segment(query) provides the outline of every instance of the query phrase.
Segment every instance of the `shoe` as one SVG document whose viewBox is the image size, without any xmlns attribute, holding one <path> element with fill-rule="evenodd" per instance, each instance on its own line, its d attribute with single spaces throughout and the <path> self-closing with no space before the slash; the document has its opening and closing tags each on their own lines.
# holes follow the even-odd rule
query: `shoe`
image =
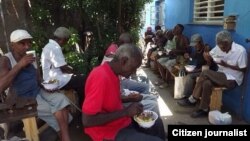
<svg viewBox="0 0 250 141">
<path fill-rule="evenodd" d="M 185 96 L 180 98 L 177 100 L 182 100 L 190 98 L 188 97 L 190 96 Z"/>
<path fill-rule="evenodd" d="M 177 102 L 180 106 L 189 107 L 187 106 L 192 107 L 193 107 L 197 104 L 195 103 L 191 103 L 188 99 L 188 98 L 180 100 Z"/>
<path fill-rule="evenodd" d="M 203 109 L 200 109 L 196 111 L 191 114 L 191 117 L 194 118 L 203 117 L 208 116 L 208 111 L 204 111 Z"/>
</svg>

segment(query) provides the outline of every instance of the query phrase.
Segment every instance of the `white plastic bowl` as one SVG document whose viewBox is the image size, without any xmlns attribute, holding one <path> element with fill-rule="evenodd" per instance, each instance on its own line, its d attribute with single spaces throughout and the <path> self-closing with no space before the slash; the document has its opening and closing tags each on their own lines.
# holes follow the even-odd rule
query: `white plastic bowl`
<svg viewBox="0 0 250 141">
<path fill-rule="evenodd" d="M 45 83 L 47 82 L 41 84 L 46 88 L 44 89 L 50 90 L 54 90 L 58 88 L 59 87 L 58 82 L 52 83 Z"/>
<path fill-rule="evenodd" d="M 143 128 L 148 128 L 152 127 L 155 123 L 155 122 L 158 118 L 158 114 L 153 111 L 145 110 L 144 109 L 143 113 L 147 112 L 151 112 L 153 115 L 152 116 L 153 120 L 151 121 L 143 121 L 137 118 L 139 117 L 136 115 L 135 114 L 134 119 L 138 124 L 140 126 Z"/>
<path fill-rule="evenodd" d="M 195 69 L 196 66 L 194 65 L 186 65 L 185 67 L 186 71 L 191 72 Z"/>
</svg>

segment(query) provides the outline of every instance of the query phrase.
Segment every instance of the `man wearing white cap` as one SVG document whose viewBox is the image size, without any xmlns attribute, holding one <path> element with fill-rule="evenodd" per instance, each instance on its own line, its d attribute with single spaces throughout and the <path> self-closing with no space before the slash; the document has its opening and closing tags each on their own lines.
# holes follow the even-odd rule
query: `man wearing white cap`
<svg viewBox="0 0 250 141">
<path fill-rule="evenodd" d="M 84 89 L 85 79 L 86 77 L 80 74 L 73 74 L 73 69 L 66 63 L 65 58 L 63 54 L 62 49 L 61 47 L 66 44 L 71 35 L 70 30 L 64 27 L 59 27 L 55 30 L 54 34 L 54 38 L 53 39 L 49 39 L 49 43 L 47 43 L 43 49 L 41 56 L 41 61 L 43 76 L 44 81 L 48 82 L 49 81 L 53 79 L 59 80 L 58 81 L 59 85 L 58 89 L 73 89 L 77 92 L 79 99 L 79 105 L 81 105 L 83 100 L 84 94 Z"/>
<path fill-rule="evenodd" d="M 11 45 L 10 48 L 11 51 L 0 58 L 0 93 L 9 88 L 11 92 L 18 97 L 25 99 L 36 99 L 37 105 L 38 117 L 47 122 L 53 129 L 57 131 L 62 141 L 70 141 L 68 129 L 68 120 L 69 122 L 71 117 L 66 107 L 70 104 L 65 96 L 59 93 L 55 93 L 51 94 L 40 87 L 41 86 L 38 77 L 37 71 L 32 64 L 35 60 L 35 57 L 31 54 L 26 54 L 26 51 L 31 48 L 31 41 L 32 37 L 26 30 L 18 29 L 11 33 L 10 38 Z"/>
</svg>

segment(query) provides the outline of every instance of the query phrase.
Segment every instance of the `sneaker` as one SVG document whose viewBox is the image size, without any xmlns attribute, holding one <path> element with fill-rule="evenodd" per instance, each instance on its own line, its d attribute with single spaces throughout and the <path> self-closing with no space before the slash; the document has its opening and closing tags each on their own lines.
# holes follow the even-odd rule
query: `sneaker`
<svg viewBox="0 0 250 141">
<path fill-rule="evenodd" d="M 197 104 L 195 103 L 191 103 L 188 99 L 188 98 L 180 100 L 177 102 L 180 106 L 189 107 L 187 106 L 192 107 L 193 107 Z"/>
<path fill-rule="evenodd" d="M 204 109 L 200 109 L 196 111 L 191 114 L 192 119 L 193 118 L 204 117 L 208 116 L 208 111 L 202 110 Z"/>
<path fill-rule="evenodd" d="M 190 98 L 188 97 L 190 96 L 185 96 L 180 98 L 177 100 L 182 100 Z"/>
</svg>

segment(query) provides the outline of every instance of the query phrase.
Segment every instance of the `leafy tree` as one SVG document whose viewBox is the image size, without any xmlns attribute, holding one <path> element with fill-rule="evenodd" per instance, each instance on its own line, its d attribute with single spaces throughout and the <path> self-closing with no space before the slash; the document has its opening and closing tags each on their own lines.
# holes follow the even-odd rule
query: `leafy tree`
<svg viewBox="0 0 250 141">
<path fill-rule="evenodd" d="M 31 0 L 31 11 L 32 21 L 34 34 L 33 34 L 35 42 L 34 41 L 34 46 L 38 52 L 41 52 L 41 48 L 46 44 L 49 37 L 52 33 L 56 27 L 61 26 L 70 27 L 75 29 L 69 43 L 64 49 L 66 56 L 68 62 L 81 72 L 88 73 L 92 68 L 100 63 L 103 57 L 104 52 L 109 44 L 112 42 L 117 41 L 119 34 L 126 31 L 131 33 L 135 41 L 138 41 L 139 37 L 138 33 L 141 27 L 140 19 L 141 17 L 141 12 L 144 8 L 145 4 L 153 0 L 53 0 L 47 1 L 35 0 Z M 92 31 L 94 36 L 94 40 L 91 45 L 89 52 L 82 55 L 77 54 L 71 49 L 73 45 L 77 43 L 83 45 L 81 41 L 83 41 L 83 32 L 87 30 Z"/>
</svg>

